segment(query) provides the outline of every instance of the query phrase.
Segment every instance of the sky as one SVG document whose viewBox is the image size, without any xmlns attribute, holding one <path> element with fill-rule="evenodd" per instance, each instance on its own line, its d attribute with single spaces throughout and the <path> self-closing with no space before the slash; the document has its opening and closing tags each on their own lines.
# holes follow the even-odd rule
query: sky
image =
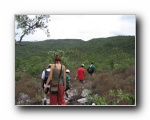
<svg viewBox="0 0 150 120">
<path fill-rule="evenodd" d="M 48 25 L 50 33 L 50 37 L 48 38 L 46 34 L 42 30 L 38 29 L 36 31 L 34 34 L 26 35 L 23 39 L 23 41 L 42 41 L 48 39 L 81 39 L 85 41 L 89 40 L 93 38 L 109 37 L 113 36 L 122 35 L 135 35 L 136 33 L 136 17 L 133 13 L 132 15 L 50 15 L 50 21 Z M 16 36 L 16 40 L 17 38 L 17 41 L 21 34 L 21 30 L 17 30 L 15 27 L 15 32 L 19 32 L 18 36 Z"/>
</svg>

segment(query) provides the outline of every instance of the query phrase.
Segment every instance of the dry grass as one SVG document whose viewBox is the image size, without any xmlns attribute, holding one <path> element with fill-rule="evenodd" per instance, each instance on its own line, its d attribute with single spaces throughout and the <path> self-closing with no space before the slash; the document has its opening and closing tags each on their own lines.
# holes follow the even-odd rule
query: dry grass
<svg viewBox="0 0 150 120">
<path fill-rule="evenodd" d="M 40 83 L 41 82 L 37 82 L 33 80 L 32 81 L 33 77 L 27 74 L 20 73 L 20 78 L 21 80 L 15 83 L 15 102 L 16 104 L 19 100 L 18 97 L 19 99 L 19 94 L 22 93 L 26 94 L 31 98 L 29 99 L 36 101 L 34 100 L 38 100 L 36 99 L 40 97 L 39 96 L 43 95 L 41 94 L 42 92 L 40 88 L 41 88 Z"/>
<path fill-rule="evenodd" d="M 93 94 L 97 94 L 101 96 L 105 96 L 108 95 L 109 90 L 117 90 L 121 89 L 124 93 L 129 93 L 134 95 L 135 93 L 135 66 L 131 66 L 123 71 L 117 71 L 115 70 L 110 72 L 104 73 L 103 72 L 95 74 L 94 76 L 91 76 L 87 74 L 86 75 L 84 87 L 92 90 Z M 80 84 L 78 80 L 74 80 L 75 74 L 75 72 L 71 72 L 70 74 L 71 80 L 72 85 L 73 83 L 73 88 L 75 88 L 79 89 L 81 85 Z"/>
<path fill-rule="evenodd" d="M 108 92 L 108 91 L 112 89 L 116 90 L 120 89 L 125 93 L 130 93 L 134 95 L 135 93 L 135 68 L 136 67 L 132 66 L 127 69 L 123 71 L 119 72 L 117 71 L 113 71 L 109 73 L 101 73 L 97 75 L 94 76 L 92 81 L 92 79 L 88 80 L 92 82 L 92 90 L 94 94 L 99 94 L 97 95 L 105 96 Z"/>
<path fill-rule="evenodd" d="M 85 82 L 84 87 L 91 90 L 93 94 L 97 94 L 100 96 L 108 96 L 109 91 L 112 90 L 117 90 L 121 89 L 123 92 L 124 93 L 128 93 L 134 95 L 135 95 L 135 66 L 132 66 L 127 69 L 123 71 L 116 71 L 116 70 L 109 72 L 105 73 L 101 72 L 102 73 L 97 73 L 93 76 L 91 76 L 87 74 L 85 78 Z M 33 77 L 28 74 L 22 73 L 17 74 L 17 75 L 20 80 L 19 81 L 15 83 L 15 96 L 16 102 L 18 102 L 19 94 L 22 93 L 29 95 L 30 99 L 34 101 L 36 101 L 41 100 L 43 96 L 43 92 L 40 85 L 40 76 L 39 78 L 39 82 L 35 82 L 37 81 L 33 80 L 32 81 Z M 71 82 L 73 86 L 73 88 L 77 89 L 80 92 L 81 84 L 78 80 L 74 80 L 75 75 L 76 73 L 74 72 L 70 72 Z M 127 101 L 125 100 L 120 103 L 121 104 L 127 104 Z M 112 97 L 111 99 L 113 99 Z"/>
</svg>

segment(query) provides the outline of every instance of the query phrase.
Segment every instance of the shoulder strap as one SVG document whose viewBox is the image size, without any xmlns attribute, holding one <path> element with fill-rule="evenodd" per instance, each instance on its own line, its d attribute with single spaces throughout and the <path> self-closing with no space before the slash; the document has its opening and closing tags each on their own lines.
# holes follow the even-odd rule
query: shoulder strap
<svg viewBox="0 0 150 120">
<path fill-rule="evenodd" d="M 59 73 L 59 78 L 60 80 L 62 70 L 62 66 L 61 64 L 60 75 Z"/>
</svg>

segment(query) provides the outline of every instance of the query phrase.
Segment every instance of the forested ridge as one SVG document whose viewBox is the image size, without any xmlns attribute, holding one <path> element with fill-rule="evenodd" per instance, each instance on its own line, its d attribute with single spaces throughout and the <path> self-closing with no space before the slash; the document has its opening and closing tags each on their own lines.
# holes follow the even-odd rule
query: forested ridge
<svg viewBox="0 0 150 120">
<path fill-rule="evenodd" d="M 70 39 L 52 40 L 48 40 L 37 42 L 23 42 L 24 46 L 17 46 L 15 47 L 16 57 L 16 65 L 18 61 L 18 60 L 22 62 L 25 60 L 29 60 L 37 56 L 43 61 L 46 59 L 50 59 L 48 53 L 49 51 L 53 51 L 60 50 L 64 51 L 64 55 L 67 59 L 68 67 L 72 67 L 68 65 L 71 63 L 76 63 L 77 67 L 78 66 L 83 63 L 88 66 L 91 62 L 93 62 L 98 66 L 100 67 L 100 64 L 106 65 L 106 67 L 100 68 L 98 69 L 101 70 L 106 70 L 111 69 L 111 62 L 114 62 L 114 64 L 118 64 L 120 62 L 128 59 L 128 60 L 128 62 L 134 62 L 135 54 L 135 37 L 133 36 L 117 36 L 115 37 L 101 38 L 97 38 L 87 41 L 85 41 L 77 39 Z M 133 59 L 131 61 L 129 59 Z M 48 62 L 52 62 L 54 61 L 50 61 Z M 45 65 L 45 64 L 46 63 L 42 64 Z"/>
<path fill-rule="evenodd" d="M 15 79 L 16 83 L 20 82 L 23 78 L 22 76 L 26 76 L 28 78 L 26 79 L 31 79 L 34 81 L 40 81 L 40 78 L 42 70 L 46 68 L 46 67 L 49 63 L 53 63 L 52 54 L 61 53 L 63 56 L 63 63 L 66 67 L 66 68 L 71 70 L 72 74 L 72 78 L 75 74 L 75 72 L 80 65 L 83 64 L 85 65 L 85 70 L 89 66 L 92 61 L 95 64 L 96 68 L 96 74 L 98 75 L 105 72 L 110 72 L 114 70 L 118 71 L 118 73 L 135 66 L 135 36 L 113 36 L 115 37 L 99 38 L 94 38 L 88 41 L 84 41 L 80 39 L 61 39 L 53 40 L 53 39 L 41 41 L 31 42 L 22 42 L 22 45 L 16 45 L 15 48 Z M 134 85 L 133 88 L 134 90 Z"/>
</svg>

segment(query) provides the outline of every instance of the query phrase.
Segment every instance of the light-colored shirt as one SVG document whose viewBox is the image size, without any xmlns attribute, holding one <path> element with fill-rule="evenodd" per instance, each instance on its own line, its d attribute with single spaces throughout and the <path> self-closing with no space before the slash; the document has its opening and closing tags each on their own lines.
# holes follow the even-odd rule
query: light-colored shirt
<svg viewBox="0 0 150 120">
<path fill-rule="evenodd" d="M 42 81 L 43 79 L 44 81 L 45 75 L 45 71 L 44 69 L 41 76 Z M 45 69 L 48 71 L 50 71 L 50 68 Z M 50 85 L 47 85 L 47 88 L 50 88 Z M 46 86 L 45 82 L 44 84 L 44 88 Z"/>
<path fill-rule="evenodd" d="M 45 76 L 45 70 L 43 70 L 41 77 L 42 80 L 44 80 Z M 50 71 L 50 68 L 47 68 L 49 69 L 45 69 L 48 71 Z"/>
</svg>

